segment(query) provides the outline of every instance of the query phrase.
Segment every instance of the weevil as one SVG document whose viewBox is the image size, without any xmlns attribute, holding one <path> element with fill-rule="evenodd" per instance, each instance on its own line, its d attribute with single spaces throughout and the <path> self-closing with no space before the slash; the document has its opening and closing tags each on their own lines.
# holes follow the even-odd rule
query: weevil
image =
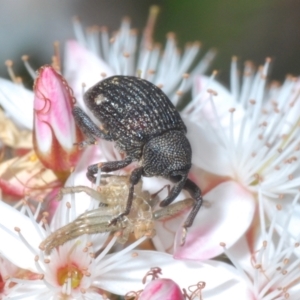
<svg viewBox="0 0 300 300">
<path fill-rule="evenodd" d="M 160 88 L 148 81 L 135 76 L 112 76 L 99 82 L 87 90 L 84 96 L 84 102 L 93 115 L 102 125 L 98 127 L 83 110 L 76 105 L 73 109 L 73 115 L 77 124 L 87 139 L 79 144 L 80 148 L 95 143 L 97 138 L 115 142 L 119 151 L 125 153 L 126 157 L 122 160 L 95 164 L 89 166 L 87 172 L 88 179 L 95 184 L 99 167 L 102 172 L 109 172 L 121 169 L 135 161 L 139 161 L 139 166 L 132 171 L 130 177 L 130 186 L 126 206 L 123 212 L 111 220 L 109 224 L 114 225 L 130 212 L 133 199 L 134 187 L 142 177 L 162 176 L 175 183 L 169 194 L 159 205 L 165 207 L 174 201 L 183 188 L 187 190 L 195 201 L 194 205 L 183 226 L 182 244 L 184 244 L 187 228 L 191 226 L 203 202 L 200 188 L 187 177 L 191 166 L 192 149 L 186 135 L 187 129 L 177 110 L 169 99 Z"/>
<path fill-rule="evenodd" d="M 158 201 L 157 193 L 151 196 L 148 192 L 143 191 L 141 182 L 137 183 L 133 199 L 133 204 L 129 214 L 120 222 L 118 222 L 114 225 L 109 225 L 109 221 L 117 214 L 123 211 L 126 200 L 123 194 L 128 193 L 129 187 L 129 176 L 105 175 L 101 177 L 100 187 L 95 190 L 86 186 L 82 186 L 68 187 L 61 189 L 57 200 L 61 200 L 65 194 L 84 192 L 100 203 L 98 208 L 86 212 L 77 217 L 75 220 L 53 232 L 40 244 L 40 248 L 48 255 L 55 248 L 84 234 L 92 234 L 108 232 L 119 232 L 118 242 L 125 243 L 128 239 L 130 233 L 134 233 L 136 240 L 144 236 L 151 237 L 155 236 L 155 221 L 164 221 L 182 213 L 193 206 L 194 200 L 190 198 L 182 200 L 160 209 L 155 208 Z"/>
</svg>

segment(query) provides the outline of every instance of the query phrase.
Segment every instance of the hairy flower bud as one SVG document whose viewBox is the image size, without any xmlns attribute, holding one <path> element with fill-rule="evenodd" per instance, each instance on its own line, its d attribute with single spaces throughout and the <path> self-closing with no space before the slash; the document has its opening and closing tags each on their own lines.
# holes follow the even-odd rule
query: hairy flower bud
<svg viewBox="0 0 300 300">
<path fill-rule="evenodd" d="M 33 138 L 34 148 L 38 157 L 46 167 L 55 171 L 66 171 L 75 165 L 79 157 L 79 149 L 73 144 L 83 139 L 80 131 L 76 126 L 72 114 L 72 110 L 74 99 L 72 91 L 63 77 L 59 74 L 50 65 L 45 65 L 38 70 L 38 75 L 34 84 L 34 129 Z"/>
</svg>

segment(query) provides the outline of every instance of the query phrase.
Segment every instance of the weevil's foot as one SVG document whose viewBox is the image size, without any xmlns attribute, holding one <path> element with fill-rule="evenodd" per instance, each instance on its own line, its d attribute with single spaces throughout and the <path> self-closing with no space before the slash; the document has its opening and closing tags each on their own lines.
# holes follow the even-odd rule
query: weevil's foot
<svg viewBox="0 0 300 300">
<path fill-rule="evenodd" d="M 187 232 L 187 228 L 185 227 L 183 227 L 182 232 L 181 241 L 180 246 L 184 246 L 186 240 Z"/>
<path fill-rule="evenodd" d="M 96 183 L 96 179 L 97 179 L 95 175 L 88 172 L 87 171 L 86 175 L 89 180 L 94 184 Z"/>
<path fill-rule="evenodd" d="M 84 140 L 84 141 L 77 143 L 72 144 L 78 146 L 79 149 L 81 150 L 85 148 L 90 145 L 95 145 L 96 143 L 96 141 L 88 140 Z"/>
<path fill-rule="evenodd" d="M 122 212 L 121 214 L 120 214 L 116 217 L 110 220 L 109 222 L 109 226 L 116 226 L 118 222 L 122 223 L 124 215 Z"/>
<path fill-rule="evenodd" d="M 89 144 L 85 141 L 81 141 L 83 142 L 75 143 L 72 145 L 78 146 L 79 150 L 81 150 L 88 146 Z"/>
</svg>

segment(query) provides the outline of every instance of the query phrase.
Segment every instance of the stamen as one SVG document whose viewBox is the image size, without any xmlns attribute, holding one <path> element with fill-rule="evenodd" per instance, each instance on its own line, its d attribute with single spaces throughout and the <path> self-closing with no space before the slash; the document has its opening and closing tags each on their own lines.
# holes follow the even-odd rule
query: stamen
<svg viewBox="0 0 300 300">
<path fill-rule="evenodd" d="M 96 186 L 100 186 L 101 174 L 101 169 L 99 166 L 98 170 L 95 184 Z"/>
<path fill-rule="evenodd" d="M 100 35 L 102 54 L 103 52 L 103 57 L 105 61 L 109 62 L 109 52 L 110 47 L 108 31 L 106 27 L 101 27 L 100 31 L 101 35 Z"/>
<path fill-rule="evenodd" d="M 66 204 L 65 204 L 67 209 L 66 214 L 66 221 L 68 222 L 69 221 L 70 223 L 70 210 L 71 206 L 70 202 L 66 202 Z M 72 194 L 71 197 L 72 199 Z"/>
<path fill-rule="evenodd" d="M 55 70 L 60 73 L 61 73 L 61 63 L 59 47 L 60 45 L 58 41 L 56 41 L 53 43 L 54 49 L 54 55 L 52 61 L 52 65 Z"/>
<path fill-rule="evenodd" d="M 247 61 L 245 64 L 243 76 L 243 81 L 241 91 L 240 102 L 243 108 L 244 107 L 245 109 L 246 105 L 246 101 L 250 100 L 249 99 L 248 96 L 250 92 L 251 84 L 252 86 L 254 70 L 253 65 L 251 62 Z"/>
<path fill-rule="evenodd" d="M 141 238 L 130 245 L 128 246 L 124 249 L 116 253 L 109 258 L 105 260 L 99 264 L 99 268 L 101 269 L 101 275 L 102 275 L 107 272 L 114 268 L 116 265 L 120 263 L 119 260 L 120 262 L 119 258 L 121 259 L 122 256 L 122 260 L 123 264 L 126 260 L 124 257 L 124 255 L 132 250 L 140 244 L 147 239 L 147 237 L 143 237 Z M 133 257 L 128 256 L 127 260 L 129 260 Z M 95 260 L 99 261 L 98 258 Z"/>
<path fill-rule="evenodd" d="M 27 55 L 23 55 L 21 58 L 24 63 L 26 69 L 29 74 L 33 80 L 36 79 L 37 76 L 35 71 L 29 63 L 29 56 Z"/>
<path fill-rule="evenodd" d="M 117 240 L 117 236 L 113 236 L 113 237 L 106 247 L 103 250 L 96 259 L 96 262 L 102 261 L 101 260 L 108 252 L 113 246 Z"/>
<path fill-rule="evenodd" d="M 74 17 L 73 18 L 73 26 L 75 34 L 75 36 L 78 41 L 82 46 L 86 47 L 87 45 L 87 44 L 84 31 L 79 18 L 76 16 Z"/>
<path fill-rule="evenodd" d="M 46 238 L 45 237 L 41 227 L 40 227 L 36 221 L 36 220 L 33 215 L 31 209 L 27 206 L 29 205 L 24 205 L 27 213 L 28 213 L 29 217 L 32 221 L 32 223 L 34 226 L 36 230 L 41 238 L 42 239 Z"/>
<path fill-rule="evenodd" d="M 12 67 L 13 65 L 13 61 L 11 60 L 7 60 L 6 59 L 5 64 L 7 68 L 8 73 L 12 81 L 12 82 L 17 83 L 18 83 L 17 77 L 16 76 L 14 72 Z"/>
<path fill-rule="evenodd" d="M 191 77 L 193 77 L 197 74 L 204 74 L 207 70 L 211 64 L 217 53 L 216 49 L 210 49 L 205 55 L 201 61 L 196 66 L 191 73 Z"/>
<path fill-rule="evenodd" d="M 18 233 L 19 237 L 21 240 L 25 245 L 34 255 L 38 255 L 38 254 L 34 248 L 30 245 L 23 235 L 22 236 L 21 229 L 19 227 L 15 227 L 14 230 Z"/>
<path fill-rule="evenodd" d="M 183 78 L 177 92 L 175 94 L 172 100 L 172 102 L 174 105 L 175 106 L 177 105 L 179 100 L 182 96 L 184 94 L 186 83 L 187 85 L 187 81 L 189 77 L 189 74 L 185 73 L 186 74 L 183 74 L 182 78 Z"/>
<path fill-rule="evenodd" d="M 230 83 L 231 89 L 230 89 L 233 96 L 234 101 L 237 102 L 239 97 L 239 80 L 237 64 L 237 58 L 238 57 L 234 56 L 232 58 L 230 76 Z"/>
<path fill-rule="evenodd" d="M 154 5 L 150 7 L 150 9 L 149 14 L 145 30 L 144 29 L 143 40 L 142 48 L 148 48 L 152 46 L 153 42 L 153 34 L 155 26 L 160 10 L 159 6 Z"/>
<path fill-rule="evenodd" d="M 186 114 L 190 114 L 194 115 L 198 117 L 198 114 L 205 105 L 210 102 L 209 98 L 200 105 L 198 104 L 197 106 L 197 102 L 202 98 L 209 88 L 211 84 L 215 78 L 218 72 L 216 70 L 214 71 L 213 71 L 206 85 L 201 89 L 200 93 L 197 91 L 193 91 L 193 94 L 196 94 L 196 97 L 193 97 L 189 104 L 183 109 L 182 113 Z M 194 110 L 192 112 L 191 110 L 194 106 Z"/>
<path fill-rule="evenodd" d="M 96 55 L 101 57 L 100 47 L 99 30 L 98 26 L 95 25 L 87 29 L 86 39 L 87 41 L 88 49 Z"/>
</svg>

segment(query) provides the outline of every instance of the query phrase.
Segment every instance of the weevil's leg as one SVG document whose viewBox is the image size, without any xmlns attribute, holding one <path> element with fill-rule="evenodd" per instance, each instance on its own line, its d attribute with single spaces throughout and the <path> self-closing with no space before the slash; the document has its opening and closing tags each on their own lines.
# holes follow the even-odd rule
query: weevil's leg
<svg viewBox="0 0 300 300">
<path fill-rule="evenodd" d="M 169 178 L 172 181 L 177 183 L 172 187 L 172 188 L 169 194 L 160 204 L 161 207 L 164 207 L 168 205 L 172 202 L 174 201 L 174 200 L 179 194 L 183 188 L 187 179 L 187 175 L 185 174 L 183 175 L 173 176 Z"/>
<path fill-rule="evenodd" d="M 178 215 L 184 211 L 194 206 L 195 202 L 195 200 L 191 198 L 189 198 L 170 204 L 170 205 L 160 209 L 153 212 L 153 218 L 156 220 L 163 221 L 168 219 L 172 217 L 174 217 Z"/>
<path fill-rule="evenodd" d="M 187 179 L 183 187 L 183 189 L 187 190 L 191 196 L 195 201 L 194 207 L 188 216 L 183 226 L 183 232 L 181 244 L 182 246 L 185 242 L 185 239 L 187 231 L 187 228 L 192 226 L 194 220 L 203 202 L 202 194 L 200 189 L 194 182 L 189 179 Z"/>
<path fill-rule="evenodd" d="M 123 168 L 130 164 L 132 162 L 132 158 L 131 157 L 127 157 L 123 160 L 119 161 L 105 162 L 92 165 L 91 164 L 88 168 L 87 174 L 86 174 L 88 179 L 92 182 L 94 183 L 96 182 L 96 178 L 95 176 L 98 172 L 99 168 L 104 172 L 109 172 L 118 170 Z"/>
<path fill-rule="evenodd" d="M 168 192 L 168 196 L 170 194 L 170 190 L 171 190 L 169 183 L 168 185 L 163 186 L 160 190 L 150 196 L 153 198 L 157 197 L 157 195 L 161 192 L 166 188 L 167 188 Z"/>
<path fill-rule="evenodd" d="M 82 132 L 87 138 L 88 139 L 84 141 L 77 144 L 82 148 L 85 147 L 85 146 L 95 144 L 96 140 L 95 137 L 100 138 L 107 140 L 112 140 L 112 137 L 99 128 L 83 110 L 79 107 L 75 106 L 72 111 L 75 121 L 78 126 Z"/>
<path fill-rule="evenodd" d="M 126 207 L 124 212 L 120 214 L 115 218 L 110 221 L 110 224 L 114 225 L 124 216 L 128 215 L 130 212 L 133 200 L 134 187 L 139 181 L 140 180 L 143 173 L 143 167 L 141 167 L 133 170 L 130 176 L 130 183 L 129 192 L 127 200 Z"/>
<path fill-rule="evenodd" d="M 166 185 L 164 186 L 163 186 L 160 190 L 155 193 L 151 195 L 151 198 L 150 202 L 149 202 L 152 208 L 156 206 L 158 204 L 159 200 L 159 198 L 157 197 L 160 192 L 162 192 L 166 187 L 168 191 L 168 196 L 170 193 L 171 188 L 170 185 Z"/>
</svg>

